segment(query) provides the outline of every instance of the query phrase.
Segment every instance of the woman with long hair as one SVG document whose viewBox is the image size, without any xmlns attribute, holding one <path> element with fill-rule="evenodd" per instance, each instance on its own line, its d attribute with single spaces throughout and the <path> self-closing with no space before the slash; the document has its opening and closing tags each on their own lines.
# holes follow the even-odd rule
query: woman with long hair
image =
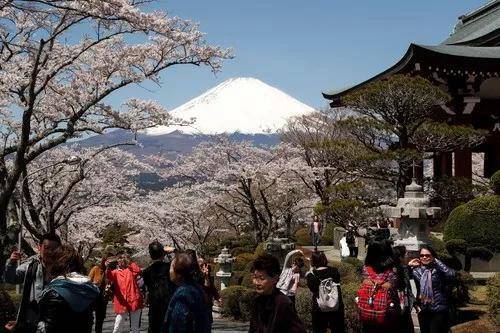
<svg viewBox="0 0 500 333">
<path fill-rule="evenodd" d="M 39 302 L 40 318 L 36 332 L 53 333 L 67 332 L 82 333 L 87 333 L 91 331 L 92 321 L 92 304 L 98 296 L 100 290 L 85 276 L 81 274 L 84 272 L 83 262 L 81 257 L 75 249 L 69 245 L 63 245 L 53 251 L 46 261 L 46 267 L 50 282 L 45 288 L 41 295 Z"/>
<path fill-rule="evenodd" d="M 455 276 L 455 271 L 447 266 L 438 259 L 435 250 L 431 247 L 426 245 L 421 247 L 419 257 L 411 260 L 408 264 L 412 269 L 413 275 L 419 286 L 419 291 L 418 305 L 421 310 L 418 314 L 420 329 L 421 333 L 435 333 L 448 332 L 450 327 L 449 316 L 449 305 L 446 293 L 444 289 L 446 283 L 446 279 Z"/>
<path fill-rule="evenodd" d="M 400 303 L 397 288 L 397 276 L 395 272 L 395 265 L 394 258 L 390 242 L 386 241 L 376 242 L 376 241 L 369 244 L 362 273 L 363 281 L 359 290 L 357 300 L 360 313 L 360 319 L 364 333 L 398 332 L 398 325 L 400 318 Z"/>
<path fill-rule="evenodd" d="M 340 284 L 340 276 L 339 272 L 336 268 L 328 266 L 328 261 L 323 251 L 314 251 L 311 256 L 311 263 L 312 269 L 306 276 L 308 288 L 309 288 L 312 294 L 312 319 L 313 333 L 325 333 L 329 328 L 332 333 L 344 332 L 344 308 L 341 295 L 340 285 L 337 286 L 338 290 L 339 304 L 337 309 L 333 311 L 323 311 L 319 306 L 318 302 L 320 287 L 323 281 L 330 279 L 336 284 Z"/>
</svg>

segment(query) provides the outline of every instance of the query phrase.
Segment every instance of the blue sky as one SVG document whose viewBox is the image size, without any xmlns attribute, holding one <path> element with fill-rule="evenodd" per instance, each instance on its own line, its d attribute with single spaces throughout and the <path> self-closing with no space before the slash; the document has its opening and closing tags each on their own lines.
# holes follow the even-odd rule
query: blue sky
<svg viewBox="0 0 500 333">
<path fill-rule="evenodd" d="M 410 43 L 437 44 L 449 35 L 459 16 L 484 4 L 485 0 L 421 0 L 417 1 L 395 0 L 309 0 L 169 0 L 159 2 L 154 6 L 175 15 L 198 22 L 202 31 L 207 33 L 207 40 L 211 43 L 234 49 L 235 58 L 226 61 L 222 72 L 215 75 L 207 68 L 181 66 L 167 71 L 162 77 L 162 86 L 131 87 L 113 97 L 119 99 L 132 96 L 158 100 L 169 109 L 176 107 L 202 93 L 206 90 L 231 77 L 255 77 L 278 88 L 313 107 L 321 107 L 327 104 L 321 95 L 322 91 L 341 88 L 363 80 L 389 67 L 402 57 Z"/>
</svg>

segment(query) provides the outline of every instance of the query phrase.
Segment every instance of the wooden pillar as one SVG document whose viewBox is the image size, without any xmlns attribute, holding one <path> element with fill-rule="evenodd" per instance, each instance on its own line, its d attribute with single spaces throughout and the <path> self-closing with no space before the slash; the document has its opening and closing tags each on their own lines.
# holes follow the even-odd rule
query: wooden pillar
<svg viewBox="0 0 500 333">
<path fill-rule="evenodd" d="M 470 149 L 461 150 L 455 151 L 455 177 L 462 177 L 467 179 L 472 180 L 472 153 Z"/>
<path fill-rule="evenodd" d="M 452 154 L 450 153 L 440 153 L 434 156 L 434 178 L 435 180 L 439 180 L 445 177 L 451 177 L 453 173 L 452 172 L 453 163 L 452 158 Z"/>
</svg>

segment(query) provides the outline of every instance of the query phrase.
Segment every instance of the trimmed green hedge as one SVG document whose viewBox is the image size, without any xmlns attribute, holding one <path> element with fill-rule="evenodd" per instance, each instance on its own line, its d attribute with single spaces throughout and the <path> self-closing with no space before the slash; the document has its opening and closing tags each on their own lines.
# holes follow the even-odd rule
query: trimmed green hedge
<svg viewBox="0 0 500 333">
<path fill-rule="evenodd" d="M 496 325 L 500 325 L 500 273 L 496 273 L 494 277 L 488 280 L 487 287 L 487 293 L 488 313 L 490 320 Z"/>
<path fill-rule="evenodd" d="M 311 241 L 308 228 L 300 228 L 302 229 L 298 229 L 295 233 L 296 244 L 302 246 L 307 246 L 311 245 Z"/>
<path fill-rule="evenodd" d="M 349 282 L 341 284 L 342 298 L 344 304 L 346 332 L 361 332 L 361 328 L 360 323 L 357 306 L 355 299 L 357 295 L 357 290 L 359 289 L 360 283 L 358 282 Z"/>
<path fill-rule="evenodd" d="M 234 317 L 236 319 L 241 319 L 242 315 L 239 302 L 243 294 L 248 293 L 249 289 L 242 286 L 230 286 L 225 289 L 221 291 L 221 296 L 223 304 L 222 309 L 224 314 Z"/>
<path fill-rule="evenodd" d="M 17 310 L 15 305 L 8 293 L 4 289 L 2 285 L 0 285 L 0 332 L 3 332 L 4 326 L 6 324 L 10 321 L 16 319 Z"/>
<path fill-rule="evenodd" d="M 253 253 L 241 253 L 235 257 L 235 260 L 233 264 L 233 270 L 236 271 L 245 271 L 249 269 L 249 265 L 255 258 Z"/>
<path fill-rule="evenodd" d="M 360 274 L 362 273 L 362 269 L 364 265 L 363 261 L 362 261 L 357 258 L 351 257 L 346 257 L 342 263 L 343 264 L 347 264 L 353 266 L 358 274 Z"/>
<path fill-rule="evenodd" d="M 296 294 L 296 307 L 297 313 L 299 317 L 302 321 L 306 328 L 306 329 L 310 330 L 312 327 L 312 294 L 308 288 L 298 288 Z"/>
<path fill-rule="evenodd" d="M 341 284 L 346 283 L 353 282 L 357 282 L 355 283 L 361 282 L 361 276 L 358 271 L 359 268 L 354 266 L 350 263 L 335 261 L 330 261 L 329 265 L 338 269 L 340 276 L 341 280 Z"/>
<path fill-rule="evenodd" d="M 494 252 L 500 252 L 500 195 L 488 195 L 475 198 L 467 203 L 459 206 L 452 211 L 446 223 L 444 231 L 444 242 L 454 239 L 462 239 L 466 241 L 468 246 L 473 247 L 478 247 L 483 246 Z"/>
<path fill-rule="evenodd" d="M 239 304 L 240 318 L 241 320 L 248 321 L 250 320 L 252 305 L 256 296 L 255 290 L 251 289 L 247 289 L 241 296 L 239 300 Z"/>
<path fill-rule="evenodd" d="M 490 184 L 492 189 L 496 195 L 500 195 L 500 170 L 499 170 L 495 172 L 490 179 Z"/>
<path fill-rule="evenodd" d="M 255 257 L 257 257 L 261 255 L 266 254 L 266 251 L 264 247 L 264 242 L 260 243 L 259 243 L 255 249 L 254 254 Z"/>
</svg>

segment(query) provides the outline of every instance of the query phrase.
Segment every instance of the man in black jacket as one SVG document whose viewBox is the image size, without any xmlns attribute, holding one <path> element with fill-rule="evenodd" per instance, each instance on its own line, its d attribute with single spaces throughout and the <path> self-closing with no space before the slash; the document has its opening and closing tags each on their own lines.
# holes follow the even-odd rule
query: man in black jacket
<svg viewBox="0 0 500 333">
<path fill-rule="evenodd" d="M 149 246 L 149 250 L 150 256 L 153 261 L 150 266 L 143 270 L 142 275 L 147 291 L 147 301 L 149 305 L 149 310 L 148 314 L 149 324 L 148 333 L 157 333 L 161 332 L 163 321 L 168 308 L 169 303 L 174 291 L 174 286 L 170 279 L 170 263 L 165 262 L 165 254 L 164 247 L 157 241 L 150 243 Z"/>
<path fill-rule="evenodd" d="M 257 295 L 251 311 L 251 315 L 249 333 L 280 333 L 284 332 L 293 333 L 306 333 L 305 329 L 295 310 L 293 304 L 289 298 L 279 291 L 276 287 L 279 277 L 281 271 L 278 259 L 270 255 L 263 255 L 255 259 L 251 266 L 252 279 Z"/>
</svg>

